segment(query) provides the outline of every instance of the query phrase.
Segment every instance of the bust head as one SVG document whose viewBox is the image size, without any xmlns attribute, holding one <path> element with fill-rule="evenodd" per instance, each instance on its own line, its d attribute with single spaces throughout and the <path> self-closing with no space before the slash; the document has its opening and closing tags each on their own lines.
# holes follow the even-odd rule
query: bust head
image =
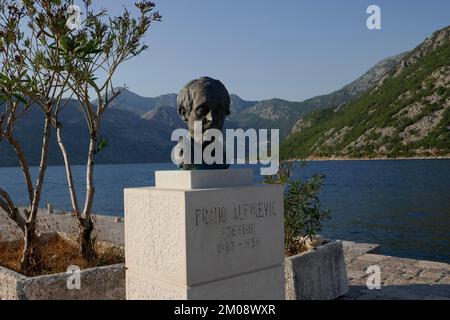
<svg viewBox="0 0 450 320">
<path fill-rule="evenodd" d="M 228 91 L 220 81 L 207 77 L 203 77 L 192 81 L 185 85 L 178 96 L 177 100 L 178 112 L 182 120 L 186 122 L 191 136 L 194 137 L 194 125 L 195 121 L 202 121 L 202 133 L 209 129 L 215 129 L 222 130 L 226 116 L 230 115 L 230 99 Z"/>
</svg>

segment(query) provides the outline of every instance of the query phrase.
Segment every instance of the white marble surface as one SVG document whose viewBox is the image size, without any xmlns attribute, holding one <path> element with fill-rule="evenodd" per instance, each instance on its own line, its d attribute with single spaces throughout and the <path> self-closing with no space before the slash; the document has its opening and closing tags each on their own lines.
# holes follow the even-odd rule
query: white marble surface
<svg viewBox="0 0 450 320">
<path fill-rule="evenodd" d="M 284 290 L 284 272 L 282 267 L 284 260 L 284 229 L 282 187 L 278 185 L 251 185 L 251 170 L 236 170 L 225 173 L 222 169 L 213 171 L 175 171 L 173 178 L 181 181 L 171 181 L 172 187 L 168 188 L 166 183 L 161 189 L 161 177 L 168 178 L 172 173 L 165 172 L 157 178 L 157 187 L 125 189 L 125 240 L 126 266 L 131 278 L 127 282 L 129 297 L 162 299 L 167 298 L 167 291 L 172 292 L 175 299 L 193 297 L 232 298 L 232 291 L 238 297 L 249 299 L 268 298 L 278 299 Z M 134 292 L 143 289 L 137 283 L 137 278 L 151 279 L 151 288 L 162 288 L 163 292 L 144 293 Z M 217 187 L 217 181 L 234 181 L 235 186 Z M 211 293 L 218 288 L 231 286 L 223 290 L 223 295 Z M 172 291 L 159 283 L 168 283 L 175 287 Z M 236 283 L 238 277 L 245 284 L 241 289 Z M 280 279 L 267 282 L 266 271 L 271 274 L 271 279 Z M 264 296 L 259 290 L 270 286 Z"/>
<path fill-rule="evenodd" d="M 252 169 L 229 169 L 225 170 L 178 170 L 156 171 L 155 174 L 155 187 L 161 189 L 181 189 L 186 190 L 212 188 L 221 188 L 252 185 L 253 181 L 253 174 Z"/>
</svg>

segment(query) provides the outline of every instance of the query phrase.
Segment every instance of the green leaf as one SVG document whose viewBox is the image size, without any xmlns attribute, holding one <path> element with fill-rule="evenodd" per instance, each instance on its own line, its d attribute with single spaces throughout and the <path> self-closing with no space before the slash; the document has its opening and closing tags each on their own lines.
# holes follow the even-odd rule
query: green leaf
<svg viewBox="0 0 450 320">
<path fill-rule="evenodd" d="M 78 53 L 78 52 L 83 50 L 84 48 L 84 46 L 80 45 L 82 46 L 79 46 L 74 49 L 74 53 Z"/>
<path fill-rule="evenodd" d="M 98 143 L 97 150 L 96 148 L 95 154 L 96 154 L 103 150 L 107 145 L 107 140 L 106 140 L 101 137 L 100 138 L 100 139 Z"/>
<path fill-rule="evenodd" d="M 25 104 L 27 104 L 27 102 L 24 97 L 23 97 L 19 94 L 18 93 L 14 93 L 13 95 L 16 99 Z"/>
<path fill-rule="evenodd" d="M 90 54 L 95 54 L 100 53 L 104 50 L 102 49 L 95 49 L 91 50 L 87 53 Z"/>
<path fill-rule="evenodd" d="M 63 71 L 64 70 L 64 66 L 54 65 L 52 66 L 49 67 L 49 68 L 54 71 L 57 72 Z"/>
<path fill-rule="evenodd" d="M 19 79 L 22 79 L 27 73 L 27 71 L 25 70 L 21 72 L 19 76 Z"/>
<path fill-rule="evenodd" d="M 5 75 L 1 73 L 0 74 L 0 81 L 5 82 L 9 82 L 10 79 Z"/>
<path fill-rule="evenodd" d="M 68 47 L 68 41 L 67 37 L 63 37 L 58 40 L 58 42 L 59 46 L 65 51 L 67 51 Z"/>
<path fill-rule="evenodd" d="M 96 83 L 95 82 L 96 78 L 90 78 L 87 80 L 89 84 L 97 90 L 98 90 L 98 87 Z"/>
</svg>

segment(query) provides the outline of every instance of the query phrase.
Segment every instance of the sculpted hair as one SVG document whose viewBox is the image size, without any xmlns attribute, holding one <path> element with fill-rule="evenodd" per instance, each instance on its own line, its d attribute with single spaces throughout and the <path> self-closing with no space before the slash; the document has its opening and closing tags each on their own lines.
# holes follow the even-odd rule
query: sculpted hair
<svg viewBox="0 0 450 320">
<path fill-rule="evenodd" d="M 227 116 L 230 115 L 230 99 L 229 94 L 227 90 L 223 84 L 218 80 L 207 77 L 203 77 L 198 79 L 192 80 L 186 84 L 180 92 L 177 98 L 177 109 L 180 116 L 186 122 L 186 118 L 193 109 L 194 101 L 194 97 L 193 92 L 194 86 L 198 86 L 206 91 L 206 89 L 214 91 L 215 95 L 219 97 L 224 100 L 225 106 L 225 113 Z"/>
</svg>

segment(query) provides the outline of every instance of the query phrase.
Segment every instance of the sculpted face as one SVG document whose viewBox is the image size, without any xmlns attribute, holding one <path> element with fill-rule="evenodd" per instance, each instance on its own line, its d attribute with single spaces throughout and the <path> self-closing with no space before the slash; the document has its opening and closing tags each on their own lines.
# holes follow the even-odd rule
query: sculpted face
<svg viewBox="0 0 450 320">
<path fill-rule="evenodd" d="M 211 128 L 222 130 L 225 119 L 226 114 L 225 107 L 222 101 L 217 101 L 219 100 L 209 98 L 204 95 L 194 100 L 194 104 L 192 109 L 187 118 L 187 122 L 189 130 L 193 137 L 193 130 L 195 121 L 202 121 L 202 133 Z"/>
<path fill-rule="evenodd" d="M 215 129 L 222 130 L 226 116 L 230 114 L 230 100 L 228 92 L 223 84 L 219 81 L 208 77 L 204 77 L 190 82 L 182 89 L 177 100 L 179 116 L 187 123 L 191 137 L 194 137 L 194 125 L 195 121 L 202 121 L 202 133 L 209 129 Z"/>
</svg>

